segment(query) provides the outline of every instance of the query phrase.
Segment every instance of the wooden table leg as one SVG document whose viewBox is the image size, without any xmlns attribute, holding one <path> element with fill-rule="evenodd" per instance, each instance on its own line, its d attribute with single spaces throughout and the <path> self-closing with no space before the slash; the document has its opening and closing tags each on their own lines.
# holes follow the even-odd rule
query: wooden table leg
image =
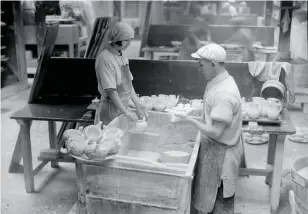
<svg viewBox="0 0 308 214">
<path fill-rule="evenodd" d="M 76 213 L 79 214 L 87 214 L 85 197 L 86 192 L 86 188 L 84 185 L 84 175 L 83 164 L 77 160 L 75 163 L 76 172 L 77 178 L 77 188 L 78 196 L 76 206 Z"/>
<path fill-rule="evenodd" d="M 74 45 L 76 48 L 76 57 L 79 58 L 80 56 L 80 44 L 78 43 Z"/>
<path fill-rule="evenodd" d="M 286 135 L 279 135 L 277 140 L 275 156 L 274 157 L 274 163 L 273 174 L 271 192 L 270 201 L 271 213 L 276 213 L 277 210 L 279 205 L 280 195 L 281 178 L 283 161 L 284 152 L 284 148 L 285 140 Z"/>
<path fill-rule="evenodd" d="M 56 126 L 56 122 L 54 121 L 48 121 L 48 125 L 49 139 L 50 148 L 53 149 L 58 149 L 57 146 L 57 139 Z M 57 162 L 55 161 L 51 161 L 51 167 L 54 168 L 58 168 L 59 166 Z"/>
<path fill-rule="evenodd" d="M 31 121 L 27 120 L 17 120 L 17 121 L 20 126 L 20 130 L 21 136 L 20 140 L 22 151 L 23 158 L 24 172 L 25 187 L 27 193 L 31 193 L 35 191 L 34 186 L 34 176 L 32 160 L 32 155 L 31 144 L 30 133 Z"/>
<path fill-rule="evenodd" d="M 274 161 L 276 150 L 277 138 L 277 134 L 270 134 L 269 139 L 268 147 L 267 160 L 267 164 L 266 168 L 269 169 L 273 169 Z M 272 177 L 273 173 L 269 173 L 266 177 L 265 183 L 270 186 L 272 186 Z"/>
<path fill-rule="evenodd" d="M 69 44 L 69 58 L 74 58 L 74 44 Z"/>
<path fill-rule="evenodd" d="M 21 139 L 21 131 L 20 129 L 18 136 L 15 146 L 13 154 L 11 160 L 9 168 L 9 173 L 12 173 L 23 172 L 23 166 L 21 165 L 20 164 L 22 157 Z M 33 121 L 30 121 L 30 127 L 32 122 Z"/>
</svg>

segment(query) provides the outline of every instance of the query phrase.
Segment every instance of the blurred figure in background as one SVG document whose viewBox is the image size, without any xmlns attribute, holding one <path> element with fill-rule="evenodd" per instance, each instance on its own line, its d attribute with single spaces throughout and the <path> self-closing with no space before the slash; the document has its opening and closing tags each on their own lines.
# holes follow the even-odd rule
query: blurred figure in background
<svg viewBox="0 0 308 214">
<path fill-rule="evenodd" d="M 230 20 L 230 23 L 234 25 L 234 32 L 232 36 L 224 43 L 229 44 L 234 44 L 243 45 L 244 49 L 244 56 L 242 60 L 244 62 L 254 61 L 255 60 L 255 56 L 253 48 L 253 45 L 256 40 L 253 30 L 250 28 L 245 28 L 241 25 L 245 24 L 246 19 L 243 17 L 235 17 Z"/>
<path fill-rule="evenodd" d="M 237 16 L 238 14 L 238 12 L 235 6 L 231 5 L 236 2 L 231 0 L 228 2 L 222 2 L 221 8 L 220 10 L 220 14 L 225 14 L 233 16 Z"/>
<path fill-rule="evenodd" d="M 209 34 L 208 29 L 208 22 L 203 19 L 204 18 L 198 17 L 194 20 L 194 21 L 189 29 L 188 35 L 182 42 L 182 44 L 180 48 L 178 60 L 194 60 L 191 56 L 191 54 L 195 52 L 201 47 L 202 47 L 201 42 L 200 40 L 203 38 L 207 38 Z"/>
</svg>

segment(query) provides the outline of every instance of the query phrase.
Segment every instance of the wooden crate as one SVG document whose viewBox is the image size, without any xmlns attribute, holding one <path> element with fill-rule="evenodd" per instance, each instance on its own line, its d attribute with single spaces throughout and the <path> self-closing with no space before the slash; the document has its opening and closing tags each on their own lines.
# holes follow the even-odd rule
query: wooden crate
<svg viewBox="0 0 308 214">
<path fill-rule="evenodd" d="M 146 160 L 125 156 L 127 150 L 138 147 L 147 151 L 152 151 L 156 148 L 157 140 L 153 134 L 152 139 L 141 142 L 138 146 L 132 141 L 129 142 L 133 145 L 126 145 L 125 136 L 123 138 L 123 146 L 118 154 L 123 158 L 110 159 L 100 163 L 84 163 L 76 162 L 77 182 L 79 199 L 77 203 L 77 213 L 84 214 L 103 213 L 110 213 L 125 214 L 129 213 L 136 214 L 145 214 L 149 213 L 162 214 L 190 214 L 190 204 L 193 173 L 196 162 L 200 141 L 199 143 L 200 136 L 194 133 L 196 141 L 194 146 L 192 155 L 188 164 L 180 167 L 172 165 L 167 165 Z M 125 129 L 126 118 L 120 116 L 110 123 L 109 126 L 116 126 Z M 153 112 L 152 114 L 157 114 L 159 118 L 164 118 L 167 122 L 168 115 L 165 113 L 157 113 Z"/>
</svg>

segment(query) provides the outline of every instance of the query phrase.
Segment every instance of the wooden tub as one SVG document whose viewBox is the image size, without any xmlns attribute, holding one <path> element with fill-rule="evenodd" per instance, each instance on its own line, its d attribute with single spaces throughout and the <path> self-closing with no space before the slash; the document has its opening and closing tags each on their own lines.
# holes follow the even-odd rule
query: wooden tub
<svg viewBox="0 0 308 214">
<path fill-rule="evenodd" d="M 190 204 L 193 175 L 200 143 L 200 136 L 194 128 L 182 122 L 175 126 L 171 124 L 167 114 L 165 113 L 149 112 L 148 126 L 144 133 L 131 131 L 132 125 L 128 123 L 125 117 L 121 116 L 114 119 L 108 126 L 111 127 L 118 127 L 125 131 L 122 147 L 117 155 L 100 163 L 85 163 L 80 161 L 76 163 L 77 181 L 78 192 L 77 213 L 87 213 L 91 214 L 95 213 L 140 214 L 161 214 L 165 213 L 171 214 L 190 213 Z M 188 143 L 192 141 L 197 142 L 193 144 L 193 152 L 189 161 L 187 164 L 173 165 L 164 164 L 159 161 L 159 155 L 156 150 L 157 146 L 164 143 Z"/>
</svg>

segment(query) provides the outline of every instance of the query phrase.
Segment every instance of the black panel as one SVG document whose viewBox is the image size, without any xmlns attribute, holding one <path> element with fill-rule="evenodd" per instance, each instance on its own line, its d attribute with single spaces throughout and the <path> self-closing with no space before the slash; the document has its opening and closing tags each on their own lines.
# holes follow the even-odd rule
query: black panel
<svg viewBox="0 0 308 214">
<path fill-rule="evenodd" d="M 95 72 L 95 60 L 82 58 L 51 58 L 48 64 L 46 71 L 42 77 L 42 82 L 38 97 L 35 98 L 35 103 L 47 104 L 76 105 L 90 104 L 91 100 L 99 96 L 97 88 L 97 82 Z M 203 75 L 198 70 L 198 63 L 195 61 L 169 61 L 147 60 L 130 60 L 130 68 L 134 77 L 133 84 L 137 93 L 141 95 L 164 94 L 178 94 L 188 98 L 202 98 L 205 87 L 205 83 Z M 227 63 L 226 68 L 234 78 L 238 86 L 242 96 L 247 97 L 251 97 L 254 90 L 254 97 L 259 94 L 262 83 L 252 77 L 249 73 L 247 63 Z M 253 81 L 256 87 L 253 91 Z"/>
<path fill-rule="evenodd" d="M 90 103 L 95 96 L 99 96 L 97 85 L 95 70 L 95 59 L 75 58 L 51 58 L 47 64 L 47 68 L 41 80 L 43 84 L 39 90 L 39 95 L 35 99 L 33 103 L 64 104 L 85 104 Z"/>
</svg>

